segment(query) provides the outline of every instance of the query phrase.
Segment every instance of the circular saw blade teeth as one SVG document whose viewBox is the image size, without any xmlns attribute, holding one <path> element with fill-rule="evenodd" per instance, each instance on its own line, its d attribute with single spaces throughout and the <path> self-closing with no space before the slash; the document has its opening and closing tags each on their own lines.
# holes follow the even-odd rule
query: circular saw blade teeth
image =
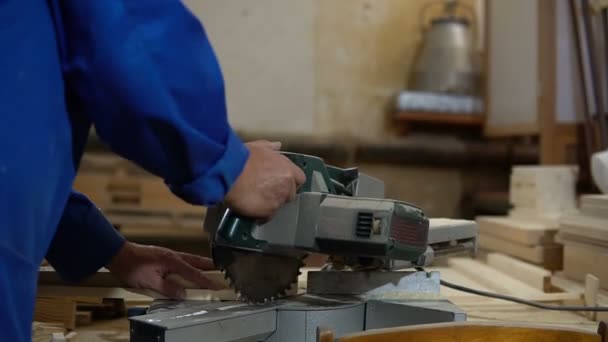
<svg viewBox="0 0 608 342">
<path fill-rule="evenodd" d="M 220 258 L 217 262 L 221 264 L 225 270 L 225 276 L 230 279 L 231 285 L 235 290 L 239 299 L 246 302 L 256 304 L 269 302 L 285 295 L 286 291 L 291 289 L 293 283 L 297 283 L 297 279 L 301 272 L 298 270 L 304 265 L 302 258 L 294 257 L 285 257 L 238 250 L 225 247 L 215 247 L 222 249 L 221 253 L 214 253 L 214 255 L 224 255 L 226 258 Z M 231 261 L 224 265 L 223 259 Z"/>
</svg>

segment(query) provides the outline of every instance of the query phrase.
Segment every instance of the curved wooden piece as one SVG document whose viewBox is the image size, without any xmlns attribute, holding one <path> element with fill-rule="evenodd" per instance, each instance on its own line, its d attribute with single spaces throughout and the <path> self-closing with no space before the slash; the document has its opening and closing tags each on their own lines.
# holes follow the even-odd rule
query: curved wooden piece
<svg viewBox="0 0 608 342">
<path fill-rule="evenodd" d="M 504 323 L 479 323 L 463 322 L 461 323 L 448 323 L 420 325 L 396 328 L 372 330 L 344 337 L 337 341 L 342 342 L 397 342 L 401 341 L 414 342 L 424 342 L 428 341 L 439 342 L 475 342 L 488 341 L 523 342 L 603 342 L 599 334 L 581 330 L 558 328 L 545 326 Z"/>
</svg>

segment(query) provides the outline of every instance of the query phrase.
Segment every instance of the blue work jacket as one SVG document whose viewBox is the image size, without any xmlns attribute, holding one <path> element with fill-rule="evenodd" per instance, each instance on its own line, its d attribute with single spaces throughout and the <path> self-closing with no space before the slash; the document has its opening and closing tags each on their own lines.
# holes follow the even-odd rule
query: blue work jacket
<svg viewBox="0 0 608 342">
<path fill-rule="evenodd" d="M 124 240 L 85 195 L 74 192 L 71 188 L 90 128 L 94 127 L 99 137 L 115 152 L 163 178 L 173 193 L 192 204 L 209 205 L 220 202 L 242 170 L 249 152 L 232 130 L 227 119 L 223 80 L 220 68 L 202 25 L 179 0 L 0 0 L 0 299 L 0 341 L 30 341 L 39 264 L 46 257 L 65 280 L 76 281 L 91 274 L 107 263 L 123 245 Z"/>
</svg>

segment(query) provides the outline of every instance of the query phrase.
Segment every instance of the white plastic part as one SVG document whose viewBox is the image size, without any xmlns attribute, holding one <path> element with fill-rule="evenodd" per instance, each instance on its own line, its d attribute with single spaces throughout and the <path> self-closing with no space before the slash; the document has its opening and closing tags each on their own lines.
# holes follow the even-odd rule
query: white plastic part
<svg viewBox="0 0 608 342">
<path fill-rule="evenodd" d="M 594 182 L 600 190 L 604 194 L 608 193 L 608 150 L 605 151 L 594 153 L 591 159 L 591 171 Z"/>
</svg>

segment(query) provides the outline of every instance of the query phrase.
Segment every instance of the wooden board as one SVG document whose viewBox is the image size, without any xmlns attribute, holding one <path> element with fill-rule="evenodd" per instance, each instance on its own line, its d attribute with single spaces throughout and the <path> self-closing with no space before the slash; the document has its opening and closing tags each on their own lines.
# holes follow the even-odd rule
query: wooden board
<svg viewBox="0 0 608 342">
<path fill-rule="evenodd" d="M 486 260 L 487 265 L 511 276 L 535 288 L 544 292 L 548 292 L 550 288 L 550 284 L 551 272 L 541 267 L 527 263 L 504 254 L 496 253 L 491 253 L 487 255 Z"/>
<path fill-rule="evenodd" d="M 580 200 L 581 213 L 585 215 L 599 218 L 608 219 L 608 195 L 600 195 L 581 195 Z"/>
<path fill-rule="evenodd" d="M 529 246 L 552 244 L 554 235 L 557 231 L 557 227 L 548 225 L 544 222 L 525 219 L 520 219 L 507 217 L 491 216 L 480 216 L 475 219 L 477 220 L 480 234 L 487 235 L 524 245 Z"/>
<path fill-rule="evenodd" d="M 560 223 L 560 232 L 563 232 L 572 235 L 584 237 L 603 242 L 608 242 L 608 219 L 590 216 L 579 213 L 571 213 L 562 216 Z"/>
<path fill-rule="evenodd" d="M 76 303 L 73 299 L 62 297 L 51 297 L 39 296 L 36 301 L 34 316 L 34 321 L 45 322 L 60 322 L 68 329 L 74 329 L 75 325 Z"/>
<path fill-rule="evenodd" d="M 535 288 L 521 281 L 511 277 L 506 274 L 479 261 L 466 258 L 451 258 L 447 261 L 449 266 L 466 275 L 467 277 L 475 279 L 480 283 L 501 293 L 524 295 L 529 295 L 542 294 L 543 291 Z"/>
<path fill-rule="evenodd" d="M 486 250 L 498 252 L 510 255 L 542 266 L 550 270 L 554 270 L 561 269 L 562 265 L 562 246 L 557 244 L 549 245 L 528 246 L 516 243 L 485 234 L 479 234 L 479 247 Z"/>
<path fill-rule="evenodd" d="M 456 125 L 469 126 L 482 126 L 485 121 L 485 116 L 480 114 L 469 114 L 447 113 L 423 112 L 399 112 L 395 114 L 395 119 L 399 122 L 405 123 L 412 122 L 419 122 L 432 123 Z"/>
<path fill-rule="evenodd" d="M 582 243 L 568 240 L 564 240 L 564 261 L 563 274 L 570 278 L 584 283 L 587 274 L 593 275 L 599 279 L 601 288 L 608 289 L 608 248 L 601 247 Z"/>
</svg>

